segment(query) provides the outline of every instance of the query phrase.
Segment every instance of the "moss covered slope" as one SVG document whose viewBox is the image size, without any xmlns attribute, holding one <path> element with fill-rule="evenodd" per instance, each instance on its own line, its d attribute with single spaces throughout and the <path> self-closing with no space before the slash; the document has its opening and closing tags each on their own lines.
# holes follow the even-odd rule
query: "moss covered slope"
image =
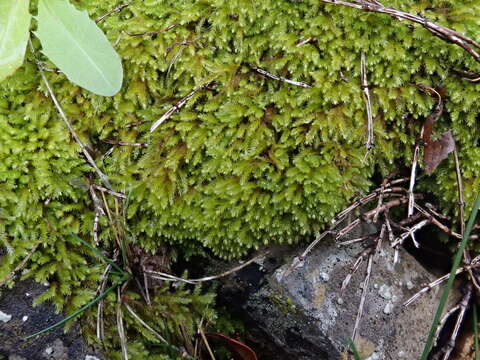
<svg viewBox="0 0 480 360">
<path fill-rule="evenodd" d="M 433 100 L 411 83 L 440 85 L 446 88 L 446 110 L 439 127 L 452 128 L 460 147 L 468 200 L 479 173 L 478 125 L 480 85 L 468 83 L 453 73 L 452 69 L 478 70 L 478 65 L 461 49 L 437 39 L 420 27 L 408 26 L 390 17 L 322 4 L 317 0 L 293 1 L 202 0 L 174 1 L 147 0 L 134 2 L 120 13 L 109 17 L 100 24 L 120 52 L 126 72 L 123 91 L 112 98 L 97 97 L 70 84 L 62 74 L 46 73 L 69 118 L 117 189 L 129 195 L 127 218 L 131 238 L 151 250 L 164 240 L 196 252 L 202 244 L 218 255 L 234 257 L 265 243 L 298 241 L 315 233 L 357 193 L 368 189 L 374 168 L 386 172 L 411 158 L 412 145 L 424 117 L 433 109 Z M 33 258 L 34 275 L 42 281 L 48 278 L 63 287 L 55 290 L 68 295 L 78 282 L 98 277 L 98 270 L 81 265 L 87 261 L 65 236 L 71 231 L 90 238 L 95 209 L 83 183 L 96 177 L 81 156 L 48 97 L 30 53 L 28 63 L 12 77 L 0 84 L 0 227 L 3 241 L 15 249 L 7 261 L 15 264 L 38 238 L 44 244 Z M 454 1 L 390 1 L 386 4 L 423 15 L 480 39 L 479 2 L 471 0 Z M 367 162 L 363 162 L 366 137 L 365 105 L 359 84 L 360 54 L 365 51 L 375 120 L 376 147 Z M 455 177 L 447 162 L 426 182 L 447 204 L 455 198 Z M 95 18 L 116 7 L 116 0 L 73 1 Z M 203 87 L 151 135 L 148 130 L 152 123 L 192 90 Z M 311 84 L 309 89 L 270 79 L 253 70 L 257 67 L 286 78 Z M 112 147 L 105 140 L 146 143 L 148 147 L 118 146 L 107 157 L 101 157 Z M 163 29 L 176 23 L 172 29 L 153 36 L 131 37 L 123 32 L 140 33 Z M 100 238 L 111 238 L 110 230 L 102 219 Z M 312 37 L 317 40 L 297 47 L 299 41 Z"/>
</svg>

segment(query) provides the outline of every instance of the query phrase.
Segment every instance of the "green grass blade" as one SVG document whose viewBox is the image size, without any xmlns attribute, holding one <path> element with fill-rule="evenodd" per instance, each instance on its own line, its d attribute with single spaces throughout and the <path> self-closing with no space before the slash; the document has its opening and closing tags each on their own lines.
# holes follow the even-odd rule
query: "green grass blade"
<svg viewBox="0 0 480 360">
<path fill-rule="evenodd" d="M 125 275 L 121 280 L 117 282 L 105 291 L 90 302 L 85 305 L 78 310 L 64 318 L 64 319 L 40 331 L 28 336 L 23 339 L 27 340 L 29 339 L 50 331 L 64 324 L 70 320 L 74 318 L 89 308 L 97 303 L 105 297 L 112 291 L 126 280 L 127 276 Z"/>
<path fill-rule="evenodd" d="M 351 349 L 355 360 L 362 360 L 360 355 L 356 347 L 354 342 L 350 339 L 349 341 L 350 347 Z"/>
<path fill-rule="evenodd" d="M 478 335 L 478 321 L 477 308 L 477 304 L 474 303 L 473 306 L 473 323 L 474 335 L 475 355 L 475 360 L 480 360 L 480 353 Z"/>
<path fill-rule="evenodd" d="M 468 242 L 468 240 L 480 206 L 480 192 L 478 192 L 477 197 L 474 204 L 464 233 L 459 247 L 455 256 L 449 278 L 442 295 L 429 332 L 421 358 L 421 360 L 427 360 L 430 351 L 433 343 L 437 327 L 438 327 L 443 310 L 445 306 L 456 275 L 456 272 L 460 265 L 464 251 Z"/>
<path fill-rule="evenodd" d="M 73 233 L 70 234 L 77 240 L 86 246 L 94 252 L 97 256 L 101 258 L 112 266 L 117 271 L 123 275 L 128 274 L 118 266 L 115 262 L 108 258 L 103 254 L 96 248 L 94 246 L 82 239 L 80 237 Z"/>
</svg>

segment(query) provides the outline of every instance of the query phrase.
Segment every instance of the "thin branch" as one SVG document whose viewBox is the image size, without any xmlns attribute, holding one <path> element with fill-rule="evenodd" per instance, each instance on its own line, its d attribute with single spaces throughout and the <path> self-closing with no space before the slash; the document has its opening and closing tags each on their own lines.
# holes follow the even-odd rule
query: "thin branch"
<svg viewBox="0 0 480 360">
<path fill-rule="evenodd" d="M 477 52 L 480 48 L 480 44 L 472 39 L 456 31 L 440 25 L 433 22 L 420 15 L 416 15 L 401 11 L 393 8 L 387 7 L 377 1 L 373 2 L 369 2 L 365 0 L 348 1 L 338 0 L 319 0 L 326 3 L 345 6 L 369 12 L 373 12 L 386 14 L 398 20 L 405 20 L 419 24 L 429 31 L 435 36 L 445 41 L 453 43 L 461 47 L 466 51 L 478 62 L 480 62 L 480 54 Z"/>
<path fill-rule="evenodd" d="M 365 97 L 367 117 L 367 137 L 366 148 L 367 154 L 374 146 L 373 118 L 371 106 L 371 102 L 368 81 L 366 71 L 365 58 L 365 54 L 363 51 L 361 54 L 361 87 L 363 91 Z"/>
<path fill-rule="evenodd" d="M 127 198 L 125 194 L 111 190 L 95 184 L 91 184 L 93 188 L 102 192 L 105 192 L 109 194 L 122 199 L 126 199 Z"/>
<path fill-rule="evenodd" d="M 208 351 L 211 358 L 211 360 L 216 360 L 216 359 L 210 346 L 208 342 L 202 327 L 200 326 L 198 330 L 205 345 Z"/>
<path fill-rule="evenodd" d="M 98 23 L 102 21 L 107 17 L 115 13 L 117 13 L 121 11 L 126 7 L 130 5 L 129 3 L 124 3 L 111 10 L 105 14 L 95 19 L 95 22 Z"/>
<path fill-rule="evenodd" d="M 307 38 L 298 42 L 296 45 L 298 47 L 305 45 L 305 44 L 317 42 L 317 38 L 315 37 L 311 37 Z"/>
<path fill-rule="evenodd" d="M 150 277 L 161 280 L 168 281 L 179 281 L 191 284 L 193 284 L 215 280 L 224 277 L 228 276 L 234 273 L 239 271 L 254 262 L 261 258 L 266 256 L 269 252 L 267 251 L 256 256 L 244 263 L 227 271 L 223 272 L 219 274 L 195 279 L 186 279 L 175 276 L 167 273 L 149 270 L 145 270 L 145 273 L 150 275 Z"/>
<path fill-rule="evenodd" d="M 172 24 L 162 29 L 154 31 L 141 33 L 131 33 L 127 31 L 124 31 L 124 33 L 130 36 L 135 37 L 148 36 L 152 36 L 157 34 L 166 32 L 171 29 L 177 26 L 179 24 Z"/>
<path fill-rule="evenodd" d="M 448 279 L 450 275 L 450 273 L 448 273 L 443 276 L 428 284 L 414 295 L 406 301 L 404 302 L 403 306 L 408 306 L 421 296 L 422 294 L 427 292 L 433 288 L 434 287 L 439 285 Z M 480 265 L 480 264 L 474 264 L 465 266 L 457 269 L 456 274 L 457 275 L 458 275 L 473 268 L 479 267 Z"/>
<path fill-rule="evenodd" d="M 448 360 L 452 351 L 455 347 L 456 339 L 457 339 L 461 324 L 462 324 L 473 293 L 471 284 L 468 284 L 467 290 L 461 301 L 459 305 L 459 312 L 456 323 L 446 347 L 444 354 L 443 360 Z"/>
<path fill-rule="evenodd" d="M 417 141 L 415 146 L 411 170 L 410 180 L 408 192 L 408 207 L 407 216 L 409 217 L 413 215 L 414 206 L 415 202 L 414 193 L 414 189 L 416 177 L 416 172 L 418 161 L 419 154 L 420 150 L 420 143 L 421 142 Z M 420 133 L 420 139 L 423 138 L 424 126 L 422 126 Z"/>
<path fill-rule="evenodd" d="M 169 344 L 167 340 L 160 334 L 146 323 L 144 320 L 139 317 L 127 303 L 124 303 L 124 304 L 126 308 L 135 319 L 143 326 L 152 333 L 161 341 L 167 344 Z"/>
<path fill-rule="evenodd" d="M 306 88 L 311 88 L 312 86 L 306 83 L 288 79 L 281 76 L 276 75 L 265 70 L 257 67 L 253 67 L 253 71 L 254 70 L 260 74 L 261 74 L 272 79 L 290 84 L 301 87 Z"/>
<path fill-rule="evenodd" d="M 117 289 L 117 310 L 116 312 L 117 328 L 120 340 L 122 355 L 122 360 L 128 360 L 128 355 L 127 340 L 126 336 L 123 322 L 122 299 L 121 294 L 122 296 L 122 293 L 120 285 Z"/>
<path fill-rule="evenodd" d="M 107 176 L 101 171 L 88 151 L 86 147 L 82 142 L 65 114 L 52 89 L 48 81 L 42 68 L 38 66 L 39 71 L 44 82 L 50 95 L 60 116 L 65 123 L 72 136 L 77 143 L 80 147 L 88 162 L 94 169 L 99 177 L 101 181 L 106 187 L 111 189 L 111 185 L 109 181 Z M 35 50 L 31 41 L 29 38 L 29 45 L 33 55 L 35 54 Z"/>
<path fill-rule="evenodd" d="M 372 248 L 370 248 L 363 251 L 352 265 L 349 272 L 342 283 L 341 290 L 341 291 L 345 290 L 349 283 L 352 277 L 356 272 L 357 271 L 364 260 L 366 258 L 370 256 L 372 252 Z"/>
<path fill-rule="evenodd" d="M 22 261 L 6 278 L 1 281 L 0 282 L 0 287 L 1 287 L 10 281 L 15 278 L 16 274 L 24 268 L 31 257 L 35 252 L 38 248 L 41 243 L 39 241 L 28 253 L 27 255 Z"/>
<path fill-rule="evenodd" d="M 122 141 L 112 140 L 108 140 L 102 140 L 103 142 L 114 145 L 119 146 L 125 146 L 142 147 L 148 147 L 148 144 L 144 143 L 138 143 Z"/>
<path fill-rule="evenodd" d="M 190 92 L 190 93 L 183 97 L 175 104 L 158 120 L 151 126 L 150 131 L 151 132 L 152 132 L 165 121 L 169 119 L 172 115 L 174 112 L 178 111 L 199 91 L 206 88 L 211 82 L 208 83 L 197 88 Z"/>
<path fill-rule="evenodd" d="M 360 324 L 363 314 L 364 306 L 369 286 L 369 281 L 370 281 L 373 259 L 373 254 L 370 254 L 368 260 L 367 268 L 362 290 L 362 293 L 359 306 L 357 315 L 354 328 L 352 334 L 352 341 L 355 341 L 356 337 Z"/>
</svg>

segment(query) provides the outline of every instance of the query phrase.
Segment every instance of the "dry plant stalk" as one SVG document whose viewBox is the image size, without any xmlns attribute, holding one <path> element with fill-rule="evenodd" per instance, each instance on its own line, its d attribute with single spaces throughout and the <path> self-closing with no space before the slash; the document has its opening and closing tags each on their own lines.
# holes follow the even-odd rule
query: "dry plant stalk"
<svg viewBox="0 0 480 360">
<path fill-rule="evenodd" d="M 38 66 L 39 71 L 43 81 L 47 88 L 49 94 L 60 116 L 66 125 L 72 136 L 77 143 L 80 147 L 89 164 L 91 165 L 99 177 L 101 182 L 108 188 L 110 189 L 112 188 L 107 176 L 101 171 L 88 151 L 86 147 L 81 140 L 77 134 L 69 120 L 63 110 L 55 95 L 41 66 Z M 33 54 L 35 54 L 35 50 L 31 41 L 29 38 L 29 46 Z"/>
<path fill-rule="evenodd" d="M 206 88 L 212 83 L 210 82 L 208 83 L 203 85 L 191 91 L 190 93 L 183 97 L 175 104 L 159 119 L 151 126 L 150 131 L 151 132 L 152 132 L 165 121 L 169 119 L 175 112 L 180 110 L 197 92 Z"/>
<path fill-rule="evenodd" d="M 306 83 L 298 81 L 288 79 L 281 76 L 276 75 L 265 70 L 257 67 L 253 67 L 253 70 L 265 76 L 275 80 L 287 83 L 293 85 L 305 88 L 311 88 L 312 86 Z"/>
<path fill-rule="evenodd" d="M 98 23 L 102 21 L 109 16 L 110 16 L 115 13 L 117 13 L 121 11 L 126 7 L 130 5 L 129 3 L 123 3 L 119 5 L 105 14 L 95 19 L 95 22 Z"/>
<path fill-rule="evenodd" d="M 266 256 L 269 252 L 267 251 L 256 256 L 244 263 L 240 265 L 229 270 L 219 274 L 196 279 L 186 279 L 179 277 L 163 272 L 149 270 L 145 270 L 146 274 L 155 279 L 166 281 L 177 281 L 186 283 L 191 284 L 195 284 L 203 282 L 211 281 L 217 279 L 228 276 L 244 268 L 254 262 Z"/>
<path fill-rule="evenodd" d="M 363 51 L 361 54 L 361 87 L 365 97 L 367 117 L 367 134 L 366 151 L 366 155 L 374 146 L 373 118 L 372 113 L 370 94 L 367 76 L 366 71 L 365 58 L 365 54 Z"/>
</svg>

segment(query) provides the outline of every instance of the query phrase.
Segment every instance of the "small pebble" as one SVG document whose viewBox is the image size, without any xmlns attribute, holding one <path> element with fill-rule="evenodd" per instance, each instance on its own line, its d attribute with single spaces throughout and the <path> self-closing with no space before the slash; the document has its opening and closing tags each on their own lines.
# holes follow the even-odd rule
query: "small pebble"
<svg viewBox="0 0 480 360">
<path fill-rule="evenodd" d="M 329 279 L 329 275 L 325 272 L 321 272 L 320 275 L 321 280 L 325 281 L 323 282 L 328 282 L 330 278 Z"/>
<path fill-rule="evenodd" d="M 0 312 L 0 321 L 1 321 L 5 323 L 6 323 L 11 320 L 12 316 L 12 315 L 7 314 L 1 311 Z"/>
<path fill-rule="evenodd" d="M 100 360 L 100 359 L 94 356 L 88 355 L 86 355 L 85 360 Z"/>
<path fill-rule="evenodd" d="M 337 301 L 338 304 L 343 305 L 344 304 L 344 300 L 342 298 L 338 298 Z"/>
<path fill-rule="evenodd" d="M 388 300 L 392 298 L 392 292 L 390 287 L 385 284 L 381 286 L 379 290 L 379 295 L 384 299 Z"/>
<path fill-rule="evenodd" d="M 45 352 L 47 355 L 51 355 L 53 352 L 54 351 L 52 347 L 49 347 L 45 349 Z"/>
<path fill-rule="evenodd" d="M 392 312 L 393 308 L 394 307 L 392 302 L 388 302 L 383 311 L 386 314 L 390 314 Z"/>
<path fill-rule="evenodd" d="M 26 322 L 28 320 L 28 316 L 23 316 L 22 319 L 23 322 Z"/>
<path fill-rule="evenodd" d="M 409 290 L 413 289 L 414 285 L 414 284 L 409 280 L 406 284 L 407 289 Z"/>
</svg>

